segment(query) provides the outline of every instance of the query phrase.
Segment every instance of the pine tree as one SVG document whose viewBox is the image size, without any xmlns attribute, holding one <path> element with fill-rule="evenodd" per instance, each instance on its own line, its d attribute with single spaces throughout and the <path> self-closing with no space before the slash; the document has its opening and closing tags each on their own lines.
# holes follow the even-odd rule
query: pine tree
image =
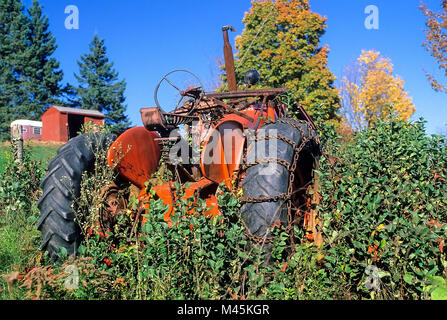
<svg viewBox="0 0 447 320">
<path fill-rule="evenodd" d="M 8 135 L 10 122 L 19 118 L 38 120 L 47 107 L 61 95 L 62 90 L 59 84 L 63 77 L 62 71 L 58 69 L 60 64 L 52 56 L 56 48 L 55 40 L 49 31 L 48 18 L 42 15 L 42 9 L 37 0 L 34 0 L 32 5 L 26 12 L 20 0 L 0 0 L 0 119 L 0 137 L 4 138 Z"/>
<path fill-rule="evenodd" d="M 90 44 L 90 53 L 81 56 L 81 61 L 78 61 L 80 75 L 74 74 L 79 83 L 79 87 L 75 88 L 79 106 L 84 109 L 93 109 L 102 112 L 106 115 L 106 124 L 111 125 L 115 131 L 121 131 L 127 129 L 130 125 L 129 121 L 125 113 L 126 109 L 124 92 L 127 84 L 124 80 L 118 81 L 118 73 L 113 68 L 113 62 L 109 62 L 106 51 L 104 40 L 95 35 L 93 40 Z"/>
<path fill-rule="evenodd" d="M 250 69 L 258 70 L 262 78 L 262 86 L 271 87 L 287 87 L 296 99 L 317 122 L 338 119 L 336 112 L 340 108 L 338 91 L 334 86 L 335 77 L 328 68 L 327 63 L 329 50 L 327 46 L 320 47 L 320 37 L 324 34 L 326 26 L 326 19 L 310 10 L 309 0 L 253 0 L 251 10 L 245 14 L 243 21 L 245 28 L 240 36 L 236 37 L 236 46 L 237 52 L 235 60 L 238 82 L 242 81 L 244 73 Z"/>
<path fill-rule="evenodd" d="M 0 135 L 1 139 L 5 139 L 9 134 L 10 123 L 15 120 L 26 116 L 27 112 L 26 108 L 24 104 L 27 100 L 27 96 L 24 83 L 26 82 L 25 75 L 26 54 L 28 27 L 28 20 L 24 12 L 24 8 L 20 0 L 0 0 L 0 120 Z"/>
<path fill-rule="evenodd" d="M 58 99 L 62 94 L 62 89 L 60 83 L 63 78 L 63 73 L 59 68 L 59 62 L 52 56 L 57 48 L 56 41 L 49 30 L 48 18 L 42 14 L 42 9 L 37 0 L 34 0 L 32 6 L 28 10 L 30 19 L 28 39 L 29 45 L 27 52 L 29 58 L 26 71 L 28 77 L 27 86 L 28 91 L 33 94 L 29 98 L 29 109 L 36 113 L 34 116 L 39 117 L 51 104 L 58 103 Z"/>
</svg>

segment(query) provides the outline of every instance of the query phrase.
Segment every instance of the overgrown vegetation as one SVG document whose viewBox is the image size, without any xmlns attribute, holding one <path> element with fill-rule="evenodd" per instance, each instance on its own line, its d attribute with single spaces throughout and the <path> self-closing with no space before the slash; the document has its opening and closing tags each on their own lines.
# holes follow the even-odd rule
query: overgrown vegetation
<svg viewBox="0 0 447 320">
<path fill-rule="evenodd" d="M 445 299 L 447 266 L 445 253 L 446 231 L 447 154 L 445 137 L 425 135 L 424 122 L 413 122 L 378 122 L 368 130 L 347 136 L 328 135 L 325 139 L 325 152 L 319 170 L 321 202 L 319 208 L 324 243 L 321 249 L 306 241 L 299 242 L 291 254 L 288 245 L 289 237 L 282 228 L 276 226 L 272 264 L 265 263 L 263 243 L 254 245 L 246 238 L 239 214 L 240 203 L 232 193 L 221 187 L 218 198 L 223 214 L 213 218 L 206 217 L 205 201 L 178 197 L 170 225 L 164 221 L 167 206 L 150 196 L 143 217 L 146 222 L 137 221 L 136 209 L 138 202 L 132 195 L 125 214 L 121 215 L 114 229 L 103 234 L 96 221 L 102 203 L 96 198 L 102 186 L 113 178 L 113 173 L 104 163 L 104 156 L 97 157 L 100 164 L 94 174 L 83 179 L 82 191 L 76 210 L 85 238 L 78 257 L 55 264 L 39 253 L 37 246 L 39 235 L 34 226 L 38 213 L 34 205 L 38 186 L 32 181 L 42 175 L 35 163 L 24 166 L 19 172 L 11 161 L 8 177 L 25 184 L 0 183 L 2 221 L 0 233 L 14 236 L 1 236 L 1 272 L 5 275 L 1 282 L 1 298 L 40 299 L 354 299 Z M 300 228 L 294 228 L 297 238 L 304 239 Z M 180 195 L 184 187 L 176 185 Z"/>
<path fill-rule="evenodd" d="M 30 267 L 28 263 L 31 259 L 39 254 L 38 242 L 40 235 L 34 225 L 38 218 L 39 214 L 36 204 L 39 194 L 39 185 L 45 171 L 45 169 L 41 162 L 31 160 L 26 152 L 24 162 L 21 166 L 14 160 L 12 147 L 9 151 L 4 152 L 4 158 L 3 167 L 0 171 L 0 274 L 18 275 L 19 269 L 26 270 Z M 11 278 L 5 278 L 5 281 L 0 283 L 0 298 L 16 298 L 15 293 L 8 290 L 6 283 Z"/>
<path fill-rule="evenodd" d="M 327 151 L 332 159 L 323 159 L 319 174 L 322 185 L 322 199 L 320 208 L 325 244 L 325 266 L 333 283 L 343 283 L 348 291 L 360 297 L 365 297 L 377 295 L 382 298 L 414 299 L 426 298 L 431 294 L 426 290 L 436 276 L 447 277 L 447 265 L 445 251 L 446 232 L 447 178 L 447 157 L 446 138 L 439 136 L 426 137 L 424 124 L 421 120 L 414 123 L 391 121 L 377 123 L 371 128 L 356 135 L 345 146 L 334 141 L 327 144 Z M 381 290 L 370 291 L 363 284 L 368 276 L 365 272 L 368 266 L 377 266 L 379 279 L 377 285 Z"/>
</svg>

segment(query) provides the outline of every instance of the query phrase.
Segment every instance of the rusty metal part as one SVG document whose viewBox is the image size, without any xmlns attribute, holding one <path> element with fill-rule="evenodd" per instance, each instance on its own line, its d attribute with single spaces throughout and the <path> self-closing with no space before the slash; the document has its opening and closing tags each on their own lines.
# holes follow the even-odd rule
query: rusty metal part
<svg viewBox="0 0 447 320">
<path fill-rule="evenodd" d="M 144 108 L 140 109 L 141 116 L 144 127 L 148 130 L 151 131 L 166 130 L 167 128 L 167 124 L 162 112 L 160 108 L 158 107 L 152 107 L 150 108 Z"/>
<path fill-rule="evenodd" d="M 160 137 L 158 133 L 146 130 L 144 127 L 135 127 L 128 130 L 118 137 L 108 150 L 107 159 L 109 166 L 115 169 L 120 175 L 142 189 L 145 183 L 155 171 L 158 166 L 161 155 L 161 146 L 155 139 Z"/>
<path fill-rule="evenodd" d="M 233 113 L 238 115 L 246 119 L 251 122 L 255 121 L 254 120 L 253 118 L 249 116 L 244 113 L 237 110 L 229 106 L 229 105 L 222 101 L 215 98 L 213 98 L 213 100 L 216 104 L 216 105 L 224 107 L 225 110 L 229 113 Z"/>
<path fill-rule="evenodd" d="M 199 77 L 195 74 L 188 70 L 180 69 L 178 70 L 174 70 L 166 74 L 160 81 L 157 85 L 154 92 L 154 100 L 158 108 L 163 109 L 160 104 L 158 98 L 158 92 L 161 84 L 165 81 L 175 89 L 177 90 L 181 97 L 174 109 L 179 109 L 181 103 L 185 97 L 192 97 L 197 98 L 201 96 L 203 92 L 203 85 Z M 185 90 L 182 90 L 174 84 L 168 79 L 168 76 L 174 73 L 178 73 L 180 72 L 189 74 L 195 78 L 200 85 L 200 86 L 191 87 Z M 201 92 L 197 95 L 198 90 Z M 192 110 L 189 110 L 190 114 Z M 201 88 L 201 90 L 197 89 Z"/>
<path fill-rule="evenodd" d="M 211 99 L 213 98 L 220 99 L 245 98 L 254 97 L 276 96 L 284 93 L 288 90 L 285 88 L 272 88 L 268 89 L 246 90 L 233 92 L 211 93 L 204 94 L 204 99 Z"/>
<path fill-rule="evenodd" d="M 140 201 L 133 225 L 132 226 L 131 231 L 129 237 L 131 240 L 134 234 L 138 234 L 137 231 L 137 225 L 142 219 L 142 214 L 145 210 L 144 206 L 140 203 L 142 202 Z"/>
<path fill-rule="evenodd" d="M 304 120 L 311 124 L 311 127 L 315 130 L 317 129 L 315 123 L 313 121 L 301 105 L 299 103 L 298 108 L 298 109 L 304 118 Z"/>
<path fill-rule="evenodd" d="M 319 179 L 318 175 L 314 170 L 313 175 L 312 197 L 309 202 L 310 202 L 310 207 L 306 209 L 308 209 L 307 222 L 305 225 L 307 234 L 311 236 L 309 240 L 313 241 L 318 248 L 320 248 L 323 242 L 321 230 L 322 228 L 322 224 L 318 216 L 318 212 L 317 207 L 320 203 L 321 197 L 319 193 Z M 317 172 L 319 167 L 318 161 L 315 164 Z"/>
<path fill-rule="evenodd" d="M 100 198 L 100 202 L 98 216 L 98 223 L 100 230 L 104 233 L 113 231 L 113 228 L 117 221 L 117 217 L 122 214 L 124 214 L 127 207 L 127 200 L 126 191 L 119 188 L 117 184 L 112 182 L 110 185 L 105 186 L 101 189 Z"/>
<path fill-rule="evenodd" d="M 162 185 L 152 187 L 156 194 L 163 202 L 169 206 L 167 211 L 164 216 L 164 220 L 169 223 L 171 222 L 171 216 L 175 211 L 175 206 L 177 202 L 180 198 L 177 192 L 179 192 L 175 189 L 173 181 L 170 181 Z M 189 187 L 185 189 L 185 192 L 181 199 L 189 199 L 193 197 L 198 195 L 203 190 L 211 186 L 217 186 L 214 181 L 203 178 L 196 182 L 192 183 Z M 204 193 L 200 196 L 205 199 L 207 206 L 209 209 L 205 214 L 213 217 L 219 214 L 217 199 L 213 191 L 208 193 Z M 193 214 L 193 208 L 187 213 Z M 142 192 L 143 197 L 145 192 Z"/>
<path fill-rule="evenodd" d="M 235 71 L 234 62 L 233 50 L 229 41 L 228 33 L 228 29 L 229 30 L 234 32 L 235 31 L 234 27 L 230 26 L 224 26 L 222 29 L 223 33 L 224 43 L 223 52 L 224 50 L 225 67 L 227 78 L 229 90 L 230 92 L 237 91 L 237 84 Z"/>
</svg>

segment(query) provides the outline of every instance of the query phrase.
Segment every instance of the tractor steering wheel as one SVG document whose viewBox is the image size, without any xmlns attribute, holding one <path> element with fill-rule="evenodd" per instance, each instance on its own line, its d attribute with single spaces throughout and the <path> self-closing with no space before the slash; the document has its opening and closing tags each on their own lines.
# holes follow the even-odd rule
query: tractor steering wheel
<svg viewBox="0 0 447 320">
<path fill-rule="evenodd" d="M 174 111 L 180 108 L 182 101 L 186 98 L 192 98 L 195 100 L 200 98 L 204 93 L 203 89 L 203 85 L 198 76 L 191 72 L 187 70 L 175 70 L 166 74 L 160 81 L 156 87 L 154 94 L 154 100 L 158 108 L 163 109 L 160 104 L 158 98 L 158 92 L 161 85 L 165 80 L 167 83 L 178 91 L 181 97 L 175 106 Z M 194 77 L 200 85 L 196 86 L 189 87 L 185 90 L 182 90 L 171 81 L 168 78 L 168 76 L 174 73 L 178 73 L 179 72 L 186 73 Z M 188 116 L 194 111 L 194 103 L 189 111 L 188 109 Z"/>
</svg>

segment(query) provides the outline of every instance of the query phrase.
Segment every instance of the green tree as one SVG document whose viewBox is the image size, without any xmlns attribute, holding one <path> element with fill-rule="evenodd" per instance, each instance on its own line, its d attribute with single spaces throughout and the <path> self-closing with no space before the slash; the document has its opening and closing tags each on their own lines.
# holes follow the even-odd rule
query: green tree
<svg viewBox="0 0 447 320">
<path fill-rule="evenodd" d="M 32 6 L 27 10 L 30 18 L 28 38 L 29 45 L 28 50 L 28 60 L 26 72 L 28 76 L 27 86 L 30 93 L 29 101 L 30 109 L 36 112 L 35 116 L 39 117 L 51 104 L 58 103 L 63 91 L 60 84 L 63 78 L 63 73 L 59 68 L 59 62 L 52 56 L 57 48 L 56 41 L 49 30 L 49 25 L 48 18 L 42 14 L 42 9 L 37 0 L 34 0 Z"/>
<path fill-rule="evenodd" d="M 320 37 L 324 34 L 326 26 L 326 19 L 310 10 L 309 0 L 253 0 L 251 10 L 245 14 L 243 21 L 245 28 L 240 36 L 236 37 L 236 66 L 238 82 L 242 81 L 244 73 L 250 69 L 256 69 L 260 72 L 262 79 L 260 86 L 275 87 L 288 87 L 297 102 L 301 104 L 317 122 L 338 119 L 336 112 L 340 107 L 338 90 L 334 87 L 335 77 L 328 68 L 327 64 L 328 46 L 320 47 Z"/>
<path fill-rule="evenodd" d="M 0 120 L 0 135 L 2 139 L 8 136 L 10 122 L 26 115 L 24 104 L 27 100 L 25 86 L 24 87 L 25 77 L 24 73 L 26 58 L 26 41 L 29 30 L 28 27 L 28 20 L 24 12 L 24 8 L 19 0 L 0 0 Z"/>
<path fill-rule="evenodd" d="M 32 6 L 26 11 L 20 0 L 0 0 L 0 115 L 2 120 L 0 124 L 0 138 L 8 137 L 10 121 L 22 118 L 38 120 L 48 106 L 56 101 L 62 92 L 60 84 L 63 74 L 59 67 L 59 63 L 52 56 L 57 47 L 54 38 L 49 30 L 48 18 L 42 14 L 42 9 L 37 0 L 33 1 Z"/>
<path fill-rule="evenodd" d="M 113 67 L 113 62 L 109 62 L 106 52 L 106 48 L 104 44 L 104 40 L 95 35 L 93 40 L 90 44 L 90 52 L 82 56 L 78 63 L 80 70 L 80 74 L 75 76 L 79 83 L 79 87 L 75 87 L 78 105 L 84 109 L 93 109 L 102 112 L 106 115 L 106 124 L 111 125 L 115 131 L 119 131 L 127 129 L 130 125 L 129 121 L 125 113 L 126 109 L 124 92 L 127 84 L 124 80 L 118 81 L 118 74 Z"/>
</svg>

